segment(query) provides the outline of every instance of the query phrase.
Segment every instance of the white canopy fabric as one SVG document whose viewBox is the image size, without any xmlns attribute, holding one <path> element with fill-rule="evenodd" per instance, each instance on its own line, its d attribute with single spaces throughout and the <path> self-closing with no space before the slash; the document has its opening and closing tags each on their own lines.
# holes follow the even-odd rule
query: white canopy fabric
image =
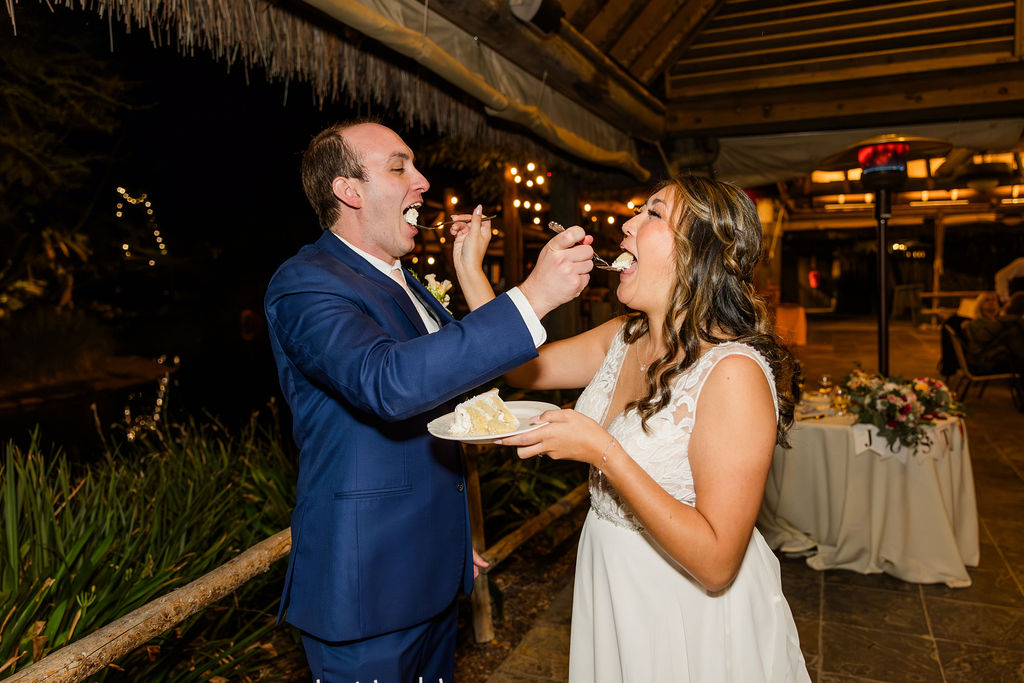
<svg viewBox="0 0 1024 683">
<path fill-rule="evenodd" d="M 643 182 L 651 174 L 637 162 L 635 145 L 629 136 L 559 93 L 443 17 L 429 10 L 429 5 L 416 0 L 305 0 L 311 5 L 358 31 L 415 60 L 453 85 L 481 101 L 490 115 L 521 124 L 552 144 L 585 160 L 622 169 Z"/>
<path fill-rule="evenodd" d="M 986 120 L 840 130 L 758 136 L 723 138 L 719 139 L 719 153 L 714 164 L 717 177 L 734 182 L 743 187 L 754 187 L 806 176 L 818 168 L 823 159 L 863 140 L 886 133 L 894 133 L 938 139 L 952 143 L 955 148 L 964 148 L 978 151 L 1011 149 L 1020 141 L 1024 125 L 1024 117 Z"/>
</svg>

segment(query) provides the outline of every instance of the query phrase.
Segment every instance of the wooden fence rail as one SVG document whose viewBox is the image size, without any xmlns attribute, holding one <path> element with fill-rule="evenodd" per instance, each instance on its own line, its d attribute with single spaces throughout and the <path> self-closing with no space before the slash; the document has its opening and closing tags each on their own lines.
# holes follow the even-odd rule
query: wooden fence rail
<svg viewBox="0 0 1024 683">
<path fill-rule="evenodd" d="M 229 561 L 192 582 L 148 603 L 132 612 L 3 679 L 3 683 L 77 683 L 237 589 L 250 579 L 267 572 L 273 563 L 287 556 L 291 545 L 291 534 L 288 528 L 256 544 Z M 588 484 L 584 483 L 481 553 L 491 564 L 478 578 L 471 598 L 475 636 L 478 642 L 486 642 L 494 638 L 486 571 L 490 571 L 517 548 L 556 519 L 569 513 L 586 498 Z M 475 541 L 482 541 L 482 514 L 474 454 L 469 454 L 469 497 Z"/>
<path fill-rule="evenodd" d="M 291 542 L 290 527 L 253 546 L 236 557 L 196 580 L 135 610 L 127 615 L 60 649 L 5 679 L 3 683 L 77 683 L 234 590 L 255 576 L 266 572 L 272 564 L 289 553 Z"/>
</svg>

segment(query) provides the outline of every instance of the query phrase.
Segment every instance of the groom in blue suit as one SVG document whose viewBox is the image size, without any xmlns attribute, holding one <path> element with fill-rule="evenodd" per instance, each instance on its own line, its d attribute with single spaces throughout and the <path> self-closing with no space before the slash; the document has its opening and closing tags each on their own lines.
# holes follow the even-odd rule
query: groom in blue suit
<svg viewBox="0 0 1024 683">
<path fill-rule="evenodd" d="M 413 153 L 395 132 L 372 121 L 334 125 L 314 138 L 302 159 L 303 186 L 325 232 L 282 265 L 270 282 L 264 305 L 280 382 L 294 419 L 293 436 L 300 450 L 296 505 L 292 518 L 292 546 L 282 599 L 287 621 L 299 628 L 314 680 L 324 683 L 432 683 L 452 681 L 458 591 L 469 592 L 481 561 L 472 548 L 461 454 L 455 443 L 429 436 L 426 423 L 452 410 L 456 400 L 466 392 L 535 357 L 545 334 L 539 318 L 579 294 L 588 281 L 593 251 L 581 228 L 571 228 L 548 242 L 527 281 L 457 321 L 400 265 L 399 259 L 413 249 L 417 229 L 404 219 L 405 211 L 419 206 L 430 184 L 413 164 Z M 487 227 L 476 213 L 466 239 L 476 239 Z"/>
</svg>

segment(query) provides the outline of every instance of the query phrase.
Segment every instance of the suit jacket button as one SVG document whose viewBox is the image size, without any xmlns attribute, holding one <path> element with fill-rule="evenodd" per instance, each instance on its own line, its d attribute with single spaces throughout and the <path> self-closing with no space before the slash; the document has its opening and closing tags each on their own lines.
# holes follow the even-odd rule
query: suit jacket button
<svg viewBox="0 0 1024 683">
<path fill-rule="evenodd" d="M 461 493 L 464 489 L 464 482 L 462 481 L 458 481 L 457 484 L 457 490 Z"/>
</svg>

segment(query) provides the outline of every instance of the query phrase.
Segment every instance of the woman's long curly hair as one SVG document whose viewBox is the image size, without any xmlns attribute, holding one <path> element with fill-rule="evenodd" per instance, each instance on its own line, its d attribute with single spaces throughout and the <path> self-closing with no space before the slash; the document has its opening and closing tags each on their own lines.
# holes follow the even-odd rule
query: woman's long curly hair
<svg viewBox="0 0 1024 683">
<path fill-rule="evenodd" d="M 787 433 L 793 422 L 793 356 L 774 332 L 767 308 L 753 287 L 756 266 L 762 253 L 762 230 L 756 209 L 744 191 L 730 183 L 699 177 L 685 176 L 662 183 L 655 191 L 668 187 L 674 196 L 675 208 L 669 219 L 675 228 L 676 283 L 665 320 L 663 334 L 668 346 L 666 354 L 654 361 L 646 371 L 647 393 L 626 407 L 637 409 L 646 430 L 648 419 L 671 403 L 671 381 L 692 366 L 700 358 L 702 345 L 736 341 L 750 345 L 761 353 L 771 366 L 779 405 L 777 444 L 788 446 Z M 624 340 L 632 345 L 648 332 L 649 321 L 645 313 L 632 311 L 623 330 Z"/>
</svg>

